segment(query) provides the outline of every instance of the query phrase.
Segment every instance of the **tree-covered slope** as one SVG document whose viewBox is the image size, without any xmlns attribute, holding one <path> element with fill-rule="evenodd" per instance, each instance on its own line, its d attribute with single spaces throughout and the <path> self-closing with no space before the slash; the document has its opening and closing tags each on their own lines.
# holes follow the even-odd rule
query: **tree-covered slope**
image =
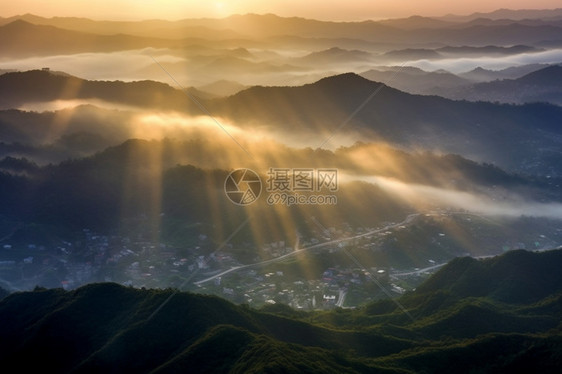
<svg viewBox="0 0 562 374">
<path fill-rule="evenodd" d="M 133 289 L 109 283 L 87 285 L 73 291 L 38 289 L 31 292 L 13 293 L 0 302 L 0 361 L 7 365 L 16 365 L 23 370 L 31 369 L 36 362 L 52 372 L 146 372 L 163 373 L 182 372 L 205 373 L 365 373 L 391 372 L 400 373 L 435 372 L 556 372 L 562 362 L 562 325 L 559 317 L 562 306 L 562 288 L 556 271 L 562 264 L 562 249 L 543 253 L 513 252 L 499 257 L 477 261 L 466 259 L 454 260 L 415 291 L 396 300 L 381 301 L 356 310 L 337 310 L 329 312 L 295 312 L 279 306 L 257 310 L 235 305 L 215 297 L 165 290 Z M 532 281 L 530 288 L 506 286 L 506 284 L 520 285 Z"/>
</svg>

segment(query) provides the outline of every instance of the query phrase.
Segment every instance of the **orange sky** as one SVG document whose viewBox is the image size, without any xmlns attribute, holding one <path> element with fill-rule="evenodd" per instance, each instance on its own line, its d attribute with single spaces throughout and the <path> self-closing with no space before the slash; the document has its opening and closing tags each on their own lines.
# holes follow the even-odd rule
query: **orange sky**
<svg viewBox="0 0 562 374">
<path fill-rule="evenodd" d="M 16 1 L 1 1 L 0 6 L 0 15 L 4 17 L 27 13 L 31 13 L 44 16 L 78 16 L 99 19 L 148 19 L 152 18 L 175 19 L 205 17 L 224 17 L 231 14 L 256 13 L 273 13 L 283 16 L 296 16 L 328 20 L 356 20 L 404 17 L 416 14 L 430 16 L 444 15 L 449 13 L 460 14 L 469 14 L 475 12 L 487 12 L 501 8 L 518 9 L 549 9 L 562 7 L 560 0 L 474 0 L 470 1 L 432 0 L 347 0 L 343 1 L 321 0 L 206 0 L 199 1 L 187 0 L 95 0 L 20 0 Z"/>
</svg>

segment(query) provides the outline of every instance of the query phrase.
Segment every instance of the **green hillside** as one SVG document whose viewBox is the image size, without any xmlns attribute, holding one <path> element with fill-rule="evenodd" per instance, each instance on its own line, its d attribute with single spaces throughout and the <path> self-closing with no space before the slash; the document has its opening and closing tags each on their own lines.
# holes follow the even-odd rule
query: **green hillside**
<svg viewBox="0 0 562 374">
<path fill-rule="evenodd" d="M 38 288 L 31 292 L 13 293 L 0 302 L 0 361 L 28 370 L 38 361 L 51 372 L 103 372 L 286 373 L 339 373 L 496 372 L 557 372 L 562 362 L 562 289 L 558 269 L 562 264 L 562 249 L 541 253 L 514 251 L 499 257 L 483 260 L 455 259 L 414 291 L 396 300 L 384 300 L 356 310 L 337 309 L 329 312 L 297 312 L 279 305 L 257 310 L 235 305 L 216 297 L 166 290 L 133 289 L 109 283 L 91 284 L 72 291 Z M 537 279 L 527 287 L 521 286 L 531 279 Z"/>
</svg>

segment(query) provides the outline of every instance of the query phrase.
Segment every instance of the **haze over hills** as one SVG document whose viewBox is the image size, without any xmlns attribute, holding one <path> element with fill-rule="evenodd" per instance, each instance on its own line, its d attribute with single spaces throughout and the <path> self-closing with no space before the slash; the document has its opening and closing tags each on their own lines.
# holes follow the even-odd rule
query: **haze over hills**
<svg viewBox="0 0 562 374">
<path fill-rule="evenodd" d="M 312 53 L 303 57 L 298 60 L 300 63 L 308 65 L 325 64 L 340 64 L 348 62 L 364 61 L 368 61 L 371 56 L 369 53 L 358 50 L 345 50 L 335 47 L 327 50 Z"/>
<path fill-rule="evenodd" d="M 0 34 L 5 54 L 29 69 L 47 67 L 80 76 L 97 79 L 156 80 L 169 82 L 168 77 L 151 57 L 155 58 L 185 86 L 202 86 L 220 80 L 236 81 L 244 85 L 300 85 L 339 73 L 367 71 L 375 66 L 410 64 L 429 70 L 424 64 L 441 62 L 445 65 L 450 64 L 449 58 L 459 58 L 464 65 L 472 61 L 484 61 L 483 68 L 494 67 L 498 64 L 510 66 L 508 58 L 516 60 L 518 65 L 539 62 L 559 63 L 562 58 L 557 51 L 562 41 L 559 22 L 552 19 L 544 19 L 537 23 L 526 23 L 513 20 L 502 23 L 476 24 L 469 22 L 445 22 L 427 18 L 414 17 L 402 20 L 391 21 L 335 22 L 252 14 L 231 16 L 223 19 L 187 19 L 173 22 L 156 20 L 132 22 L 99 21 L 77 18 L 44 18 L 27 14 L 1 19 Z M 98 64 L 92 64 L 93 56 L 88 53 L 100 54 Z M 12 69 L 9 61 L 2 61 L 0 68 Z"/>
<path fill-rule="evenodd" d="M 494 46 L 474 47 L 465 46 L 457 47 L 443 47 L 436 50 L 441 53 L 448 54 L 459 54 L 463 55 L 468 54 L 476 54 L 482 56 L 498 54 L 502 54 L 507 55 L 524 53 L 537 52 L 542 50 L 537 48 L 523 45 L 517 45 L 509 47 L 500 47 Z"/>
<path fill-rule="evenodd" d="M 500 70 L 489 70 L 479 67 L 467 72 L 459 74 L 461 77 L 478 82 L 483 82 L 496 80 L 503 79 L 516 79 L 533 72 L 549 66 L 545 64 L 528 64 L 530 65 L 514 66 Z"/>
<path fill-rule="evenodd" d="M 115 192 L 106 196 L 96 193 L 90 196 L 98 186 L 100 191 L 118 190 L 117 186 L 126 182 L 124 175 L 126 169 L 137 176 L 138 192 L 128 198 L 139 208 L 142 204 L 144 189 L 155 188 L 151 179 L 174 168 L 177 164 L 188 164 L 206 168 L 215 167 L 223 168 L 222 174 L 236 161 L 228 161 L 227 157 L 230 152 L 224 149 L 224 139 L 213 145 L 201 140 L 165 140 L 160 141 L 132 140 L 82 159 L 42 167 L 21 161 L 20 165 L 12 163 L 1 168 L 6 182 L 3 199 L 4 213 L 29 212 L 18 218 L 25 220 L 38 220 L 36 216 L 55 194 L 58 202 L 69 198 L 76 199 L 75 203 L 61 204 L 60 208 L 66 211 L 71 207 L 89 201 L 94 211 L 84 210 L 80 213 L 89 224 L 84 223 L 85 227 L 103 225 L 103 220 L 98 220 L 95 213 L 101 206 L 114 207 L 105 213 L 113 212 L 112 223 L 119 218 L 115 209 L 119 208 L 120 193 Z M 343 171 L 360 175 L 394 178 L 404 182 L 462 191 L 476 192 L 494 185 L 497 194 L 501 195 L 501 188 L 538 200 L 546 199 L 560 201 L 562 197 L 555 185 L 557 179 L 535 179 L 507 173 L 490 165 L 481 165 L 456 156 L 442 156 L 430 154 L 412 154 L 375 144 L 360 144 L 347 148 L 339 148 L 337 152 L 312 153 L 308 150 L 289 149 L 280 144 L 270 143 L 270 150 L 258 151 L 259 144 L 246 143 L 247 148 L 264 160 L 276 154 L 282 161 L 269 160 L 269 166 L 278 167 L 289 161 L 297 167 L 330 165 Z M 86 133 L 73 133 L 61 138 L 59 148 L 66 142 L 79 143 L 81 135 L 88 142 L 96 138 Z M 356 154 L 370 153 L 370 162 L 363 164 L 354 163 Z M 85 190 L 69 185 L 67 180 L 91 180 L 83 186 Z M 204 222 L 207 216 L 202 205 L 198 214 L 188 213 L 194 220 L 197 215 Z M 211 196 L 220 190 L 221 182 L 213 179 Z M 28 189 L 27 202 L 18 197 L 23 191 Z M 70 196 L 63 191 L 70 187 L 76 191 Z M 259 168 L 259 164 L 248 161 L 248 166 Z M 53 190 L 48 193 L 36 192 L 44 188 Z M 95 174 L 105 168 L 108 174 Z M 141 181 L 144 174 L 151 177 L 145 181 Z M 57 209 L 53 209 L 49 216 L 51 220 Z M 398 203 L 394 208 L 397 212 L 401 210 Z M 14 176 L 20 172 L 25 172 L 24 176 Z M 189 201 L 190 197 L 186 195 L 182 200 Z M 153 155 L 159 155 L 157 160 L 152 160 Z M 365 215 L 370 215 L 366 206 Z M 207 152 L 214 155 L 204 157 Z M 373 211 L 371 220 L 377 215 Z M 151 214 L 148 209 L 143 214 Z M 204 201 L 212 199 L 209 195 Z M 73 224 L 70 220 L 64 224 Z M 393 198 L 386 198 L 391 203 Z"/>
<path fill-rule="evenodd" d="M 524 161 L 515 159 L 517 152 L 514 146 L 527 156 L 536 155 L 537 148 L 524 146 L 528 139 L 539 134 L 536 130 L 540 128 L 552 134 L 558 134 L 558 119 L 561 115 L 559 107 L 543 104 L 512 106 L 451 101 L 437 97 L 410 95 L 351 74 L 347 74 L 321 80 L 314 84 L 297 87 L 279 87 L 275 88 L 255 87 L 239 93 L 225 101 L 212 102 L 208 105 L 215 113 L 244 122 L 252 122 L 285 127 L 289 126 L 314 132 L 327 128 L 335 130 L 346 120 L 347 115 L 355 110 L 361 102 L 376 90 L 378 96 L 366 104 L 349 125 L 348 131 L 355 130 L 372 139 L 379 139 L 408 146 L 432 147 L 434 136 L 438 135 L 446 140 L 440 144 L 441 151 L 459 153 L 474 158 L 485 154 L 485 158 L 505 167 L 515 168 Z M 509 126 L 510 139 L 505 139 L 503 126 Z M 502 154 L 510 153 L 509 160 L 493 150 L 502 149 Z M 558 138 L 548 136 L 545 145 Z M 533 128 L 526 127 L 530 120 L 533 124 Z M 501 122 L 496 121 L 497 116 L 504 118 Z"/>
<path fill-rule="evenodd" d="M 523 104 L 528 103 L 545 102 L 560 105 L 559 93 L 560 79 L 557 73 L 558 65 L 531 64 L 529 65 L 517 66 L 499 70 L 487 70 L 480 67 L 464 73 L 453 74 L 444 70 L 429 72 L 418 68 L 393 66 L 381 66 L 361 73 L 360 75 L 370 80 L 382 82 L 390 86 L 413 94 L 436 95 L 456 100 L 480 101 Z"/>
<path fill-rule="evenodd" d="M 230 96 L 239 92 L 247 88 L 247 87 L 235 81 L 230 81 L 221 80 L 199 87 L 200 90 L 219 96 Z"/>
<path fill-rule="evenodd" d="M 154 47 L 170 45 L 164 41 L 153 38 L 149 39 L 125 35 L 98 35 L 60 29 L 52 26 L 35 25 L 21 20 L 17 20 L 0 27 L 0 42 L 3 46 L 3 53 L 8 56 L 15 57 L 24 57 L 54 54 L 69 54 L 83 52 L 108 52 L 131 49 L 138 49 L 150 46 Z"/>
<path fill-rule="evenodd" d="M 562 16 L 562 8 L 544 10 L 534 9 L 505 9 L 500 9 L 487 13 L 477 12 L 467 16 L 449 15 L 440 18 L 451 21 L 464 22 L 480 18 L 499 19 L 524 20 L 525 19 L 555 19 Z"/>
<path fill-rule="evenodd" d="M 452 88 L 456 88 L 470 85 L 473 81 L 461 77 L 445 71 L 427 72 L 419 68 L 387 67 L 379 67 L 360 73 L 361 76 L 370 80 L 380 82 L 403 91 L 415 94 L 433 94 L 439 89 Z"/>
<path fill-rule="evenodd" d="M 551 26 L 548 22 L 538 25 L 526 25 L 514 22 L 502 25 L 481 25 L 475 26 L 468 24 L 463 28 L 445 23 L 439 27 L 429 28 L 416 24 L 416 19 L 409 19 L 403 22 L 409 24 L 406 29 L 399 29 L 371 21 L 352 23 L 325 22 L 296 18 L 284 18 L 272 15 L 256 15 L 251 14 L 232 16 L 223 20 L 206 19 L 177 21 L 172 23 L 159 21 L 131 22 L 125 23 L 58 18 L 48 19 L 32 16 L 15 17 L 3 20 L 0 32 L 6 46 L 10 46 L 6 53 L 25 53 L 22 43 L 37 39 L 34 49 L 39 53 L 47 52 L 50 47 L 53 53 L 63 51 L 74 52 L 81 47 L 83 51 L 94 48 L 101 50 L 129 49 L 148 47 L 161 47 L 176 48 L 181 46 L 180 39 L 225 40 L 253 40 L 270 37 L 287 35 L 302 36 L 309 38 L 340 38 L 344 44 L 346 39 L 362 39 L 370 42 L 411 44 L 420 43 L 440 43 L 460 46 L 464 45 L 485 46 L 492 44 L 503 45 L 531 44 L 553 39 L 554 35 L 560 35 L 560 25 L 555 23 Z M 51 39 L 50 45 L 41 44 L 39 37 Z M 173 29 L 174 38 L 170 38 Z"/>
<path fill-rule="evenodd" d="M 530 159 L 540 163 L 535 171 L 556 174 L 556 148 L 559 141 L 559 130 L 560 107 L 544 104 L 530 104 L 522 106 L 512 106 L 483 103 L 456 102 L 437 97 L 410 95 L 353 74 L 346 74 L 324 79 L 312 84 L 299 87 L 253 87 L 228 98 L 209 100 L 200 99 L 213 115 L 230 119 L 244 126 L 266 126 L 279 133 L 297 131 L 303 134 L 320 133 L 328 134 L 345 121 L 347 115 L 355 110 L 360 102 L 376 91 L 378 96 L 366 104 L 349 125 L 349 131 L 359 132 L 364 139 L 381 140 L 410 147 L 437 148 L 433 138 L 438 134 L 448 141 L 439 145 L 440 150 L 449 153 L 457 153 L 482 161 L 490 161 L 513 170 L 530 170 L 525 164 Z M 88 81 L 77 78 L 51 74 L 45 71 L 32 71 L 24 73 L 8 73 L 0 76 L 0 92 L 5 92 L 2 107 L 16 107 L 39 101 L 94 99 L 126 105 L 165 110 L 174 110 L 193 115 L 204 114 L 189 96 L 167 85 L 150 81 L 129 83 Z M 535 74 L 539 76 L 556 72 L 558 68 L 554 67 Z M 534 147 L 532 138 L 544 145 L 540 150 Z M 557 84 L 553 83 L 550 93 L 556 94 Z M 510 138 L 504 138 L 505 128 L 509 128 Z M 19 125 L 6 122 L 7 129 Z M 496 121 L 497 116 L 502 116 L 503 122 Z M 31 85 L 42 89 L 30 89 Z M 521 82 L 528 82 L 528 77 Z"/>
<path fill-rule="evenodd" d="M 491 45 L 478 47 L 468 46 L 449 46 L 433 49 L 416 49 L 412 48 L 400 50 L 395 50 L 387 52 L 382 56 L 383 61 L 384 59 L 392 61 L 401 60 L 426 60 L 452 58 L 459 56 L 465 56 L 476 55 L 480 57 L 494 56 L 495 55 L 502 56 L 515 55 L 529 53 L 534 53 L 544 51 L 543 49 L 522 45 L 504 47 Z"/>
<path fill-rule="evenodd" d="M 488 101 L 510 103 L 549 102 L 558 105 L 562 105 L 562 99 L 560 96 L 560 86 L 562 83 L 562 66 L 555 65 L 535 71 L 516 79 L 508 79 L 496 81 L 480 83 L 456 90 L 448 94 L 444 92 L 443 96 L 474 101 Z"/>
<path fill-rule="evenodd" d="M 67 279 L 74 279 L 74 270 L 63 261 L 96 263 L 87 276 L 83 274 L 75 279 L 127 281 L 131 275 L 126 271 L 111 270 L 114 266 L 123 270 L 132 264 L 127 260 L 113 265 L 114 250 L 97 252 L 94 239 L 80 240 L 83 228 L 101 233 L 90 237 L 110 236 L 137 250 L 128 238 L 132 236 L 143 242 L 166 243 L 168 250 L 178 251 L 188 261 L 207 254 L 211 247 L 220 243 L 244 218 L 252 223 L 229 240 L 233 248 L 223 249 L 238 265 L 233 268 L 274 259 L 264 248 L 280 240 L 298 246 L 298 240 L 286 233 L 298 232 L 304 242 L 327 235 L 321 227 L 344 227 L 347 232 L 365 232 L 365 226 L 385 227 L 387 221 L 405 222 L 395 234 L 384 228 L 357 247 L 348 249 L 367 266 L 406 268 L 424 266 L 429 260 L 444 262 L 462 254 L 487 255 L 522 246 L 549 248 L 562 240 L 558 232 L 560 193 L 560 178 L 531 178 L 509 174 L 489 165 L 480 165 L 457 156 L 441 156 L 429 154 L 410 154 L 379 144 L 360 144 L 334 152 L 291 149 L 271 142 L 265 150 L 261 142 L 243 144 L 257 158 L 253 163 L 246 158 L 242 150 L 237 154 L 228 149 L 228 140 L 215 136 L 213 142 L 202 140 L 130 140 L 89 157 L 41 167 L 25 159 L 5 158 L 0 163 L 0 184 L 2 188 L 0 214 L 6 221 L 1 244 L 8 246 L 1 254 L 11 261 L 20 261 L 31 256 L 35 261 L 22 267 L 38 274 L 26 276 L 0 268 L 1 279 L 14 289 L 26 288 L 35 284 L 54 287 Z M 341 173 L 357 176 L 341 184 L 339 191 L 333 193 L 339 204 L 277 207 L 264 204 L 267 196 L 262 197 L 254 208 L 242 210 L 224 199 L 224 181 L 230 168 L 242 159 L 254 170 L 260 170 L 264 181 L 268 179 L 262 159 L 268 167 L 282 167 L 288 163 L 297 167 L 334 167 Z M 281 264 L 264 272 L 282 272 L 287 278 L 296 282 L 321 276 L 326 268 L 349 263 L 335 242 L 328 253 L 304 253 L 297 264 Z M 136 285 L 165 286 L 171 281 L 166 274 L 166 266 L 150 269 L 151 263 L 160 263 L 161 248 L 148 251 L 144 243 L 137 266 L 157 275 L 147 278 L 133 276 Z M 61 139 L 57 146 L 71 149 L 82 141 L 89 145 L 96 138 L 86 134 L 73 134 Z M 551 217 L 546 220 L 530 221 L 520 216 L 526 213 Z M 512 218 L 491 221 L 480 216 L 486 212 Z M 208 266 L 217 271 L 222 267 L 221 262 L 212 261 Z M 462 212 L 467 209 L 475 212 L 468 220 Z M 308 272 L 303 273 L 299 262 L 307 263 Z M 217 214 L 221 216 L 221 225 L 216 227 Z M 135 185 L 134 191 L 122 188 L 128 185 Z M 29 245 L 45 247 L 40 252 Z M 57 273 L 46 271 L 53 266 L 57 269 Z M 44 153 L 58 151 L 45 148 Z M 418 217 L 428 212 L 428 217 Z"/>
<path fill-rule="evenodd" d="M 559 269 L 562 251 L 562 15 L 561 10 L 506 10 L 468 15 L 340 22 L 270 14 L 226 14 L 237 4 L 204 4 L 227 17 L 132 21 L 26 15 L 0 18 L 0 266 L 0 347 L 0 361 L 24 369 L 37 361 L 53 372 L 245 372 L 391 373 L 558 372 L 560 367 L 562 282 Z"/>
</svg>

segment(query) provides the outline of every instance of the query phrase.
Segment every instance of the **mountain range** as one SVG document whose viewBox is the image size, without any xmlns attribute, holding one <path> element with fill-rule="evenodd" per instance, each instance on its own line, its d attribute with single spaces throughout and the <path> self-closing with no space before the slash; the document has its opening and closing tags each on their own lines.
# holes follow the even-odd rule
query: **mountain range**
<svg viewBox="0 0 562 374">
<path fill-rule="evenodd" d="M 562 93 L 559 91 L 562 83 L 562 66 L 554 65 L 533 72 L 516 79 L 508 79 L 485 82 L 458 88 L 452 92 L 445 93 L 444 96 L 456 99 L 462 99 L 474 101 L 484 101 L 510 103 L 549 102 L 558 105 L 562 105 Z"/>
<path fill-rule="evenodd" d="M 543 63 L 558 63 L 556 56 L 562 43 L 560 21 L 555 15 L 545 18 L 487 20 L 480 18 L 463 21 L 447 21 L 417 16 L 406 19 L 356 22 L 331 22 L 300 18 L 253 14 L 235 15 L 222 19 L 186 19 L 172 22 L 159 20 L 139 21 L 99 21 L 82 18 L 63 17 L 45 18 L 28 14 L 0 19 L 0 41 L 6 59 L 0 67 L 7 70 L 23 66 L 36 69 L 45 67 L 92 79 L 155 80 L 170 83 L 168 73 L 184 86 L 204 86 L 220 80 L 234 81 L 243 86 L 266 85 L 302 85 L 326 77 L 348 72 L 361 73 L 388 65 L 406 65 L 434 72 L 450 69 L 451 62 L 457 60 L 471 70 L 480 65 L 484 68 Z M 414 93 L 454 96 L 456 86 L 448 90 L 452 82 L 442 82 L 434 75 L 407 83 L 406 76 L 396 87 Z M 461 75 L 462 71 L 454 70 L 461 78 L 473 80 L 470 74 Z M 472 74 L 476 82 L 485 75 Z M 433 78 L 437 79 L 433 86 L 428 82 Z M 490 80 L 501 75 L 490 74 Z M 519 78 L 513 75 L 500 78 Z"/>
<path fill-rule="evenodd" d="M 481 82 L 508 79 L 517 79 L 527 74 L 540 70 L 549 66 L 548 64 L 528 64 L 524 65 L 512 66 L 508 68 L 497 70 L 484 69 L 479 67 L 467 72 L 458 74 L 460 77 L 477 82 Z"/>
<path fill-rule="evenodd" d="M 220 41 L 237 40 L 239 44 L 270 37 L 306 35 L 307 39 L 339 39 L 343 47 L 347 40 L 362 40 L 372 43 L 399 43 L 403 45 L 422 45 L 427 43 L 456 46 L 470 45 L 483 47 L 489 45 L 512 46 L 520 44 L 531 45 L 545 41 L 551 41 L 555 35 L 560 35 L 561 26 L 559 20 L 546 20 L 539 24 L 526 24 L 516 20 L 503 24 L 473 24 L 469 22 L 463 25 L 435 20 L 422 22 L 418 18 L 389 22 L 366 21 L 362 22 L 329 22 L 298 18 L 284 18 L 269 14 L 263 15 L 248 14 L 231 16 L 224 19 L 194 19 L 172 22 L 163 21 L 121 22 L 96 21 L 71 18 L 55 18 L 47 19 L 31 15 L 27 15 L 1 19 L 0 38 L 8 55 L 28 55 L 32 49 L 34 54 L 55 53 L 67 53 L 121 50 L 150 47 L 159 48 L 179 48 L 198 40 Z"/>
<path fill-rule="evenodd" d="M 456 100 L 480 101 L 518 104 L 544 102 L 560 105 L 560 65 L 530 64 L 529 65 L 517 66 L 500 70 L 487 70 L 480 67 L 464 73 L 454 74 L 444 70 L 429 72 L 415 67 L 382 66 L 363 72 L 359 75 L 370 80 L 377 81 L 409 93 L 427 95 L 435 95 Z"/>
<path fill-rule="evenodd" d="M 369 81 L 352 73 L 323 79 L 313 84 L 297 87 L 253 87 L 224 100 L 209 102 L 208 107 L 214 113 L 234 119 L 240 123 L 260 124 L 298 131 L 325 133 L 327 129 L 337 132 L 343 123 L 347 127 L 340 132 L 360 131 L 364 139 L 381 139 L 396 144 L 426 148 L 436 147 L 435 137 L 440 137 L 439 148 L 445 152 L 458 153 L 472 159 L 492 161 L 500 166 L 518 170 L 525 162 L 520 156 L 536 158 L 544 166 L 545 159 L 555 155 L 546 149 L 555 150 L 558 137 L 545 134 L 559 134 L 560 107 L 546 104 L 530 104 L 519 106 L 501 105 L 481 102 L 475 103 L 448 100 L 435 96 L 410 95 L 379 83 Z M 527 143 L 532 138 L 544 136 L 541 142 L 545 147 L 539 150 Z M 347 117 L 359 108 L 361 108 L 348 124 Z M 375 93 L 370 101 L 365 100 Z M 538 155 L 546 151 L 549 155 Z"/>
<path fill-rule="evenodd" d="M 195 140 L 130 140 L 87 157 L 78 157 L 53 165 L 40 166 L 24 158 L 4 157 L 0 162 L 0 245 L 10 247 L 1 253 L 5 261 L 22 261 L 29 256 L 36 258 L 30 268 L 39 267 L 43 259 L 63 266 L 57 248 L 78 239 L 84 229 L 111 235 L 140 235 L 184 250 L 202 235 L 209 238 L 207 243 L 218 246 L 242 221 L 251 222 L 229 241 L 234 247 L 231 253 L 243 263 L 253 263 L 265 244 L 283 239 L 289 242 L 291 233 L 297 232 L 306 237 L 319 236 L 314 217 L 319 217 L 327 227 L 363 227 L 367 225 L 378 227 L 402 220 L 412 214 L 418 217 L 394 235 L 388 232 L 371 248 L 356 247 L 348 249 L 367 266 L 393 266 L 401 269 L 424 266 L 428 260 L 444 262 L 466 253 L 477 256 L 495 254 L 503 248 L 540 247 L 548 248 L 559 242 L 558 221 L 542 220 L 534 221 L 521 218 L 484 219 L 477 213 L 469 220 L 462 214 L 448 218 L 421 217 L 421 212 L 449 209 L 450 205 L 475 195 L 492 205 L 513 200 L 520 204 L 540 204 L 553 215 L 562 198 L 560 191 L 561 178 L 531 177 L 510 174 L 490 165 L 478 164 L 458 156 L 426 153 L 408 153 L 379 144 L 359 144 L 332 152 L 327 150 L 291 149 L 271 142 L 265 150 L 262 143 L 245 144 L 258 160 L 268 160 L 267 167 L 282 167 L 289 164 L 295 167 L 337 168 L 342 175 L 356 175 L 358 180 L 344 181 L 333 195 L 337 197 L 337 205 L 272 206 L 265 203 L 267 194 L 259 198 L 259 203 L 243 209 L 229 202 L 224 195 L 224 182 L 237 157 L 224 140 L 220 141 L 215 136 L 215 141 Z M 325 269 L 350 262 L 343 254 L 331 252 L 271 268 L 268 272 L 280 271 L 297 281 L 314 275 L 319 278 Z M 29 288 L 31 282 L 50 287 L 58 287 L 65 274 L 42 273 L 26 277 L 0 267 L 0 279 L 15 288 Z M 361 176 L 385 178 L 404 184 L 404 188 L 415 194 L 416 188 L 434 190 L 439 194 L 416 203 L 408 196 L 379 184 L 377 179 L 363 182 Z M 74 134 L 63 138 L 60 143 L 69 143 L 83 151 L 80 141 L 88 144 L 92 139 L 85 134 Z M 268 177 L 262 163 L 252 164 L 246 157 L 246 166 L 258 171 L 264 184 Z M 91 279 L 101 282 L 113 266 L 109 262 Z M 115 272 L 111 276 L 114 281 L 126 282 L 128 275 Z M 53 250 L 43 252 L 27 248 L 31 242 Z M 166 280 L 155 278 L 153 286 L 167 285 Z M 302 263 L 306 263 L 309 270 L 303 275 Z M 79 256 L 83 249 L 77 249 L 74 256 Z M 360 156 L 362 163 L 354 162 Z"/>
<path fill-rule="evenodd" d="M 254 126 L 266 126 L 281 132 L 298 132 L 304 134 L 328 134 L 332 131 L 359 133 L 363 139 L 388 142 L 409 147 L 434 148 L 436 136 L 440 137 L 439 147 L 442 152 L 460 154 L 473 160 L 491 162 L 510 170 L 543 174 L 556 173 L 559 157 L 560 128 L 558 119 L 562 116 L 561 107 L 542 103 L 528 104 L 516 106 L 479 102 L 454 101 L 435 96 L 411 95 L 353 74 L 344 74 L 323 79 L 315 83 L 298 87 L 252 87 L 229 97 L 209 100 L 198 99 L 213 115 L 230 119 L 247 128 Z M 127 83 L 116 81 L 90 81 L 43 71 L 20 72 L 0 75 L 0 106 L 7 108 L 40 101 L 83 99 L 97 99 L 109 102 L 138 107 L 180 111 L 192 115 L 204 114 L 191 96 L 162 83 L 148 81 Z M 554 96 L 557 86 L 550 78 L 557 74 L 559 67 L 551 67 L 515 81 L 535 87 L 541 85 Z M 6 133 L 22 131 L 22 126 L 35 126 L 31 123 L 23 124 L 17 120 L 17 116 L 6 117 L 2 124 Z M 346 118 L 360 107 L 362 107 L 348 123 Z M 543 145 L 539 148 L 534 146 L 537 141 Z M 347 126 L 340 130 L 342 124 Z"/>
<path fill-rule="evenodd" d="M 170 373 L 558 373 L 562 365 L 562 168 L 562 10 L 499 10 L 487 13 L 341 22 L 262 14 L 239 14 L 221 18 L 127 21 L 23 15 L 0 18 L 0 362 L 9 370 L 81 373 L 101 372 Z M 249 197 L 239 206 L 233 195 Z"/>
<path fill-rule="evenodd" d="M 155 47 L 169 45 L 165 41 L 154 38 L 146 38 L 124 35 L 98 35 L 75 31 L 61 29 L 53 26 L 35 25 L 22 20 L 17 20 L 0 27 L 0 42 L 3 46 L 3 53 L 15 57 L 26 57 L 53 54 L 68 54 L 84 52 L 109 52 L 130 49 L 137 49 L 151 46 Z"/>
<path fill-rule="evenodd" d="M 464 258 L 452 261 L 413 292 L 394 301 L 386 300 L 372 303 L 360 309 L 305 313 L 274 305 L 255 310 L 243 305 L 236 306 L 218 298 L 168 290 L 139 290 L 111 284 L 91 284 L 69 292 L 58 289 L 40 289 L 8 295 L 0 303 L 0 317 L 4 322 L 0 327 L 0 356 L 3 363 L 16 365 L 25 370 L 39 360 L 44 368 L 59 372 L 126 371 L 163 373 L 180 371 L 205 372 L 369 373 L 373 372 L 408 373 L 427 371 L 468 373 L 477 370 L 489 372 L 556 372 L 561 364 L 559 353 L 562 348 L 559 317 L 561 305 L 562 279 L 556 269 L 562 265 L 562 249 L 543 253 L 511 252 L 499 257 L 480 261 Z"/>
</svg>

